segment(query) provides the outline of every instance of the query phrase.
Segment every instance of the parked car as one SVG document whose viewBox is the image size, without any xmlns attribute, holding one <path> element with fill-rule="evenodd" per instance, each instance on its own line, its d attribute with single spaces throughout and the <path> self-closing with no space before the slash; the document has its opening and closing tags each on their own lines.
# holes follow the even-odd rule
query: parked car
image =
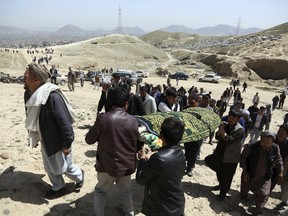
<svg viewBox="0 0 288 216">
<path fill-rule="evenodd" d="M 112 73 L 112 77 L 113 75 L 114 74 L 118 74 L 122 79 L 126 78 L 128 79 L 128 83 L 131 83 L 131 85 L 136 85 L 138 81 L 139 82 L 142 82 L 143 80 L 142 78 L 138 77 L 137 76 L 135 72 L 136 71 L 122 70 L 117 70 L 117 71 Z"/>
<path fill-rule="evenodd" d="M 198 81 L 203 82 L 209 82 L 218 83 L 221 78 L 221 77 L 216 74 L 206 74 L 208 75 L 200 76 L 198 80 Z"/>
<path fill-rule="evenodd" d="M 189 76 L 185 73 L 187 72 L 183 72 L 182 71 L 178 72 L 174 73 L 176 74 L 172 74 L 168 76 L 170 79 L 177 79 L 178 78 L 180 80 L 188 80 Z"/>
<path fill-rule="evenodd" d="M 150 74 L 150 73 L 146 71 L 136 71 L 136 73 L 137 77 L 141 77 L 146 78 L 151 75 Z"/>
<path fill-rule="evenodd" d="M 56 85 L 60 84 L 61 85 L 65 85 L 68 81 L 68 77 L 67 76 L 63 76 L 62 74 L 58 72 L 56 79 Z M 49 77 L 48 81 L 51 82 L 51 80 Z"/>
<path fill-rule="evenodd" d="M 97 72 L 95 71 L 90 71 L 86 73 L 85 80 L 88 81 L 92 81 L 92 77 L 93 78 L 96 76 Z"/>
</svg>

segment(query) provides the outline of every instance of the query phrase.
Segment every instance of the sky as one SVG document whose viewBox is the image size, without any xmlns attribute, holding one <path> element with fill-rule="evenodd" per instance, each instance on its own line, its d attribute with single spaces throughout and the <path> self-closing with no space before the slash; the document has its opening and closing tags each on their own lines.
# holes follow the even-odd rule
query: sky
<svg viewBox="0 0 288 216">
<path fill-rule="evenodd" d="M 171 25 L 183 25 L 190 28 L 212 27 L 221 24 L 237 27 L 239 22 L 241 28 L 245 28 L 256 27 L 264 29 L 270 28 L 283 23 L 288 22 L 288 0 L 0 0 L 0 26 L 5 26 L 20 27 L 26 29 L 48 27 L 60 28 L 68 24 L 76 25 L 84 29 L 94 29 L 111 30 L 117 28 L 121 19 L 120 26 L 127 27 L 138 27 L 148 32 L 167 27 Z M 121 16 L 119 16 L 119 6 L 121 9 Z"/>
</svg>

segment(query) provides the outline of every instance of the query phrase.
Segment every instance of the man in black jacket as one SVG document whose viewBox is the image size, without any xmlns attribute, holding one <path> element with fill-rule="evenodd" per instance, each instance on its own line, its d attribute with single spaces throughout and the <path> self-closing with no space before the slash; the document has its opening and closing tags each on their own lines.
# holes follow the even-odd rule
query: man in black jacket
<svg viewBox="0 0 288 216">
<path fill-rule="evenodd" d="M 25 102 L 27 118 L 26 117 L 25 125 L 29 134 L 29 143 L 32 147 L 36 147 L 40 141 L 41 145 L 41 150 L 43 159 L 44 167 L 53 186 L 45 193 L 45 198 L 50 199 L 59 197 L 65 194 L 65 183 L 62 174 L 64 174 L 76 183 L 76 190 L 83 186 L 83 172 L 72 160 L 72 143 L 74 139 L 74 133 L 72 125 L 74 121 L 75 115 L 70 106 L 68 99 L 56 85 L 50 83 L 46 83 L 49 73 L 45 66 L 33 63 L 27 66 L 28 67 L 24 74 L 24 89 L 31 94 L 25 94 Z"/>
<path fill-rule="evenodd" d="M 105 113 L 111 110 L 112 108 L 111 99 L 110 101 L 108 96 L 111 94 L 112 89 L 111 86 L 111 82 L 106 80 L 105 80 L 101 82 L 102 87 L 102 91 L 99 102 L 98 103 L 97 110 L 97 114 L 99 114 L 102 110 L 104 106 Z"/>
<path fill-rule="evenodd" d="M 142 208 L 142 213 L 151 216 L 180 216 L 184 214 L 185 199 L 181 184 L 182 177 L 185 173 L 185 158 L 183 152 L 180 147 L 179 144 L 182 138 L 184 131 L 184 123 L 175 118 L 171 117 L 164 120 L 161 126 L 160 138 L 162 139 L 163 147 L 157 152 L 153 154 L 149 148 L 142 149 L 140 162 L 139 160 L 136 176 L 137 184 L 145 185 L 144 198 Z"/>
</svg>

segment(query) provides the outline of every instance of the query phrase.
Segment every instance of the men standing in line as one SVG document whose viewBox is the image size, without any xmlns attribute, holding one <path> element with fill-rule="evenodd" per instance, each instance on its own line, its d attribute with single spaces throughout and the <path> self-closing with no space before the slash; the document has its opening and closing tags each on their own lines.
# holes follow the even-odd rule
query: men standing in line
<svg viewBox="0 0 288 216">
<path fill-rule="evenodd" d="M 73 71 L 71 67 L 69 67 L 68 78 L 68 86 L 69 90 L 74 92 L 74 89 L 76 78 L 75 72 Z"/>
<path fill-rule="evenodd" d="M 153 154 L 150 149 L 144 149 L 142 150 L 136 176 L 137 184 L 145 185 L 144 198 L 142 207 L 142 211 L 145 215 L 164 216 L 180 216 L 184 214 L 185 199 L 183 190 L 181 185 L 181 181 L 185 172 L 185 158 L 179 144 L 182 138 L 184 131 L 184 122 L 172 117 L 164 120 L 161 126 L 160 136 L 163 143 L 163 147 L 159 149 L 159 151 Z"/>
<path fill-rule="evenodd" d="M 156 102 L 154 98 L 148 94 L 147 93 L 147 88 L 145 86 L 141 86 L 140 89 L 140 95 L 141 99 L 142 99 L 146 114 L 147 115 L 157 112 Z"/>
<path fill-rule="evenodd" d="M 66 191 L 65 183 L 62 174 L 64 174 L 76 183 L 76 189 L 80 189 L 82 187 L 84 180 L 84 173 L 72 160 L 72 143 L 74 139 L 74 133 L 72 124 L 75 120 L 75 115 L 71 107 L 67 98 L 57 86 L 46 82 L 49 75 L 48 69 L 43 65 L 33 63 L 28 65 L 28 67 L 24 74 L 24 89 L 33 94 L 25 98 L 27 100 L 25 105 L 27 109 L 27 117 L 25 122 L 25 126 L 29 133 L 29 144 L 33 147 L 37 147 L 39 140 L 41 144 L 41 149 L 44 167 L 53 186 L 45 193 L 45 198 L 50 199 L 57 198 L 64 195 Z"/>
<path fill-rule="evenodd" d="M 267 202 L 269 197 L 271 185 L 271 178 L 273 174 L 273 168 L 276 168 L 279 177 L 282 182 L 283 175 L 283 164 L 279 148 L 274 142 L 275 136 L 274 134 L 268 131 L 261 132 L 261 140 L 247 144 L 245 146 L 241 156 L 240 166 L 243 169 L 241 177 L 241 199 L 247 199 L 249 190 L 250 190 L 255 194 L 256 200 L 256 207 L 254 211 L 255 215 L 262 215 L 263 207 Z"/>
<path fill-rule="evenodd" d="M 126 111 L 128 106 L 129 92 L 123 88 L 114 88 L 111 93 L 112 110 L 106 113 L 99 113 L 93 126 L 86 135 L 85 140 L 89 145 L 98 142 L 95 168 L 96 167 L 98 183 L 95 188 L 94 197 L 94 212 L 96 216 L 104 216 L 105 200 L 107 194 L 111 189 L 114 183 L 115 183 L 121 194 L 122 206 L 125 215 L 133 216 L 134 214 L 131 189 L 131 174 L 135 172 L 136 166 L 136 162 L 137 144 L 139 136 L 138 129 L 138 119 L 130 115 Z"/>
<path fill-rule="evenodd" d="M 240 159 L 242 146 L 242 141 L 244 137 L 245 133 L 244 129 L 238 122 L 242 114 L 240 110 L 236 109 L 229 110 L 228 118 L 227 122 L 223 122 L 220 126 L 217 132 L 215 137 L 218 141 L 216 148 L 213 153 L 214 157 L 214 161 L 207 161 L 206 157 L 204 162 L 210 167 L 214 166 L 218 168 L 215 169 L 219 184 L 212 189 L 216 190 L 220 190 L 220 193 L 217 198 L 218 201 L 222 201 L 225 199 L 226 195 L 230 189 L 233 177 Z"/>
</svg>

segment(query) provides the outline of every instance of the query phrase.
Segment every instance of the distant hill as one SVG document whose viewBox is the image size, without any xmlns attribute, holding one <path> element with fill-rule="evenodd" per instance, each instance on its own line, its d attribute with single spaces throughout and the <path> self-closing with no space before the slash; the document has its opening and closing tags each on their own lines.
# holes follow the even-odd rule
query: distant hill
<svg viewBox="0 0 288 216">
<path fill-rule="evenodd" d="M 28 31 L 21 28 L 8 26 L 0 26 L 0 35 L 9 34 L 20 34 L 25 33 Z"/>
<path fill-rule="evenodd" d="M 69 34 L 71 35 L 76 34 L 85 34 L 87 31 L 75 25 L 66 25 L 56 31 L 55 33 L 60 34 L 66 34 L 64 35 Z"/>
<path fill-rule="evenodd" d="M 283 34 L 288 33 L 288 22 L 281 24 L 276 26 L 269 29 L 264 30 L 258 33 L 265 34 Z"/>
<path fill-rule="evenodd" d="M 157 45 L 157 44 L 161 43 L 166 40 L 169 39 L 173 39 L 177 40 L 189 37 L 191 37 L 191 34 L 179 32 L 170 32 L 159 30 L 148 33 L 146 35 L 139 37 L 143 40 L 151 44 Z"/>
<path fill-rule="evenodd" d="M 195 29 L 191 28 L 181 25 L 172 25 L 165 28 L 159 29 L 161 30 L 171 32 L 180 32 L 192 34 L 206 35 L 225 36 L 232 35 L 236 35 L 236 31 L 238 36 L 239 35 L 243 35 L 250 34 L 261 31 L 263 30 L 259 28 L 253 28 L 243 29 L 241 28 L 237 31 L 237 28 L 232 26 L 226 25 L 218 25 L 211 27 L 207 27 Z"/>
<path fill-rule="evenodd" d="M 134 35 L 142 38 L 143 40 L 155 45 L 162 43 L 163 47 L 169 47 L 174 44 L 174 40 L 183 39 L 183 38 L 187 40 L 179 43 L 190 43 L 190 41 L 202 37 L 221 36 L 219 37 L 235 36 L 237 30 L 235 27 L 226 25 L 218 25 L 213 27 L 209 27 L 194 29 L 181 25 L 172 25 L 168 27 L 160 29 L 156 31 L 148 33 L 138 27 L 122 27 L 121 30 L 117 28 L 111 30 L 91 29 L 87 30 L 75 25 L 66 25 L 56 30 L 54 28 L 50 27 L 46 29 L 44 27 L 27 30 L 22 28 L 4 26 L 0 26 L 0 47 L 15 48 L 27 47 L 31 46 L 36 47 L 42 47 L 44 43 L 47 46 L 55 46 L 55 45 L 71 43 L 85 40 L 93 38 L 117 33 L 129 35 Z M 261 31 L 271 34 L 271 32 L 279 33 L 287 31 L 288 22 L 267 30 L 262 31 L 258 28 L 243 29 L 239 29 L 237 36 L 257 34 Z M 182 45 L 178 43 L 177 45 Z"/>
</svg>

